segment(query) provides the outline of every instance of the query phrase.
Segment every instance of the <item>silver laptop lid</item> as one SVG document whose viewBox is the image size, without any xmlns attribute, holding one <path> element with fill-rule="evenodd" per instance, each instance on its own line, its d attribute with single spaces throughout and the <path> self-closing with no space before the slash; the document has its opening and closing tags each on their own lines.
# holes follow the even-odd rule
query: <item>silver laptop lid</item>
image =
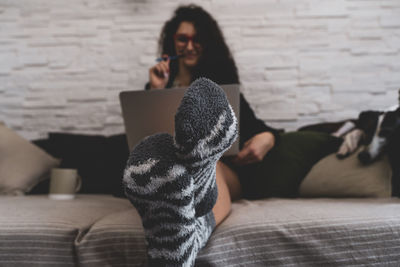
<svg viewBox="0 0 400 267">
<path fill-rule="evenodd" d="M 187 88 L 176 88 L 172 89 L 158 90 L 123 91 L 119 95 L 127 138 L 130 151 L 145 137 L 157 133 L 165 132 L 174 135 L 174 116 Z M 240 106 L 240 85 L 235 84 L 221 86 L 224 90 L 231 105 L 240 124 L 239 118 Z M 239 151 L 239 137 L 231 147 L 223 155 L 236 155 Z"/>
</svg>

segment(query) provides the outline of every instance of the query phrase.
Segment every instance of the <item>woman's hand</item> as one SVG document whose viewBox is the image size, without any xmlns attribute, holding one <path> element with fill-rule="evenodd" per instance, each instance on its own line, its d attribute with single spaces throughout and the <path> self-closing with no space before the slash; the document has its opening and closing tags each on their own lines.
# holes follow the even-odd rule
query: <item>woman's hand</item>
<svg viewBox="0 0 400 267">
<path fill-rule="evenodd" d="M 272 149 L 275 143 L 275 139 L 274 135 L 270 132 L 263 132 L 256 135 L 247 141 L 245 143 L 242 149 L 233 160 L 236 164 L 240 165 L 244 165 L 259 162 L 263 159 L 270 149 Z"/>
<path fill-rule="evenodd" d="M 150 69 L 149 71 L 150 89 L 164 89 L 166 86 L 168 81 L 169 75 L 169 68 L 170 60 L 168 59 L 168 55 L 163 55 L 162 57 L 167 59 L 168 60 L 163 60 L 151 68 Z"/>
</svg>

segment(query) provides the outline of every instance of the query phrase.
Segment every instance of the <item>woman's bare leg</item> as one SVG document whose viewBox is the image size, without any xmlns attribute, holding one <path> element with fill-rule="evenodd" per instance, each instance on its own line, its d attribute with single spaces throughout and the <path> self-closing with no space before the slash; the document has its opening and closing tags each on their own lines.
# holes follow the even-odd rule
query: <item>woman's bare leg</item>
<svg viewBox="0 0 400 267">
<path fill-rule="evenodd" d="M 237 174 L 225 164 L 219 161 L 216 168 L 216 182 L 218 190 L 218 197 L 215 205 L 212 210 L 215 218 L 216 225 L 219 225 L 228 215 L 231 209 L 231 202 L 240 198 L 241 196 L 241 188 L 239 180 Z"/>
</svg>

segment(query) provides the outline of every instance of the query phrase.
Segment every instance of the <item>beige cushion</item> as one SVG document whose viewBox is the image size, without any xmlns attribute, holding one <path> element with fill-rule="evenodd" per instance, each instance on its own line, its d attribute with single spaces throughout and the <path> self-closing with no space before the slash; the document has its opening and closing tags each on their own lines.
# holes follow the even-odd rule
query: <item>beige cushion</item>
<svg viewBox="0 0 400 267">
<path fill-rule="evenodd" d="M 386 156 L 370 165 L 365 166 L 360 163 L 357 157 L 358 152 L 363 148 L 361 148 L 349 157 L 341 160 L 337 158 L 334 153 L 324 158 L 314 165 L 303 181 L 300 186 L 299 193 L 300 197 L 391 197 L 391 177 L 392 173 L 390 165 Z"/>
<path fill-rule="evenodd" d="M 0 194 L 15 195 L 19 195 L 29 191 L 39 182 L 48 177 L 49 171 L 54 167 L 59 166 L 59 160 L 52 157 L 44 151 L 28 141 L 24 139 L 8 128 L 4 124 L 0 123 Z"/>
</svg>

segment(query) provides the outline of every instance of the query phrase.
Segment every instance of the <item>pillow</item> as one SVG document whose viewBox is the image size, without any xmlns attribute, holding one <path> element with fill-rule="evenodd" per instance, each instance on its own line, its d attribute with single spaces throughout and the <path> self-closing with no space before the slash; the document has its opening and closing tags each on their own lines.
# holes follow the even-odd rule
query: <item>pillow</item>
<svg viewBox="0 0 400 267">
<path fill-rule="evenodd" d="M 14 132 L 3 124 L 0 123 L 0 194 L 15 195 L 19 195 L 29 191 L 34 186 L 41 181 L 49 177 L 49 171 L 53 168 L 59 166 L 59 160 L 50 156 L 46 152 L 19 136 Z"/>
<path fill-rule="evenodd" d="M 110 188 L 111 185 L 107 173 L 107 168 L 108 164 L 107 159 L 107 154 L 106 137 L 99 135 L 86 135 L 63 133 L 49 133 L 49 139 L 54 150 L 52 154 L 61 159 L 61 168 L 73 168 L 77 169 L 79 174 L 82 178 L 82 184 L 80 193 L 89 194 L 95 193 L 104 194 L 111 193 Z"/>
<path fill-rule="evenodd" d="M 126 197 L 124 191 L 122 181 L 123 177 L 123 173 L 125 169 L 130 153 L 126 135 L 124 134 L 120 134 L 118 135 L 114 135 L 107 138 L 108 154 L 112 163 L 110 166 L 110 176 L 112 180 L 112 192 L 113 196 L 118 197 Z"/>
<path fill-rule="evenodd" d="M 82 185 L 80 193 L 89 194 L 113 194 L 119 196 L 123 196 L 122 185 L 122 179 L 123 173 L 129 154 L 128 146 L 125 134 L 114 135 L 109 137 L 98 135 L 88 135 L 64 133 L 50 133 L 48 140 L 36 140 L 35 142 L 51 154 L 61 159 L 61 167 L 66 168 L 76 168 L 82 179 Z M 48 193 L 48 181 L 44 181 L 32 190 L 31 194 Z"/>
<path fill-rule="evenodd" d="M 279 143 L 267 154 L 263 161 L 255 165 L 241 168 L 239 175 L 241 177 L 241 182 L 243 189 L 244 197 L 252 199 L 268 197 L 297 197 L 299 186 L 303 179 L 315 163 L 327 155 L 336 151 L 342 142 L 341 138 L 334 137 L 326 133 L 309 131 L 303 131 L 299 132 L 290 132 L 281 134 Z"/>
<path fill-rule="evenodd" d="M 299 195 L 303 197 L 391 197 L 391 181 L 392 171 L 388 160 L 386 156 L 375 162 L 369 165 L 364 165 L 359 162 L 357 155 L 362 148 L 360 148 L 346 159 L 338 159 L 334 153 L 324 158 L 317 163 L 306 176 L 299 189 Z"/>
</svg>

